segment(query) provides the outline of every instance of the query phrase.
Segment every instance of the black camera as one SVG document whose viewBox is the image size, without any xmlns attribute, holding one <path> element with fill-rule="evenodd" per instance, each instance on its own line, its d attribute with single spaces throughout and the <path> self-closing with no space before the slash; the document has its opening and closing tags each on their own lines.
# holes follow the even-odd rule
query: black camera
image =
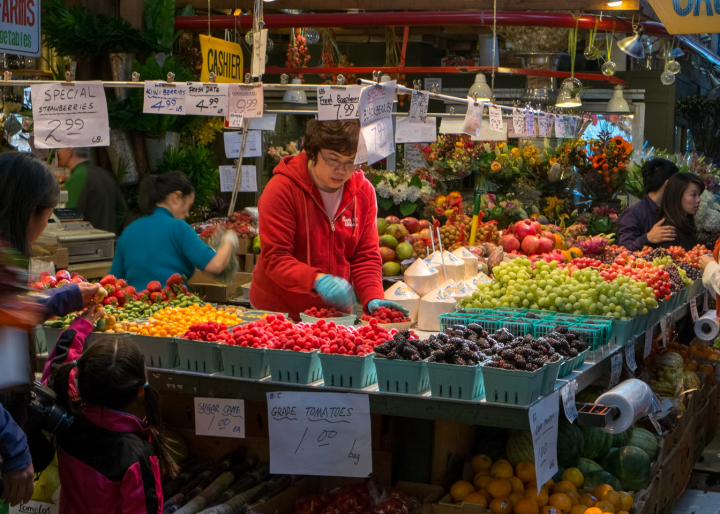
<svg viewBox="0 0 720 514">
<path fill-rule="evenodd" d="M 28 421 L 28 426 L 34 427 L 38 426 L 46 431 L 56 435 L 61 435 L 67 431 L 73 423 L 74 419 L 71 413 L 66 409 L 57 403 L 57 397 L 53 390 L 45 386 L 36 380 L 30 393 L 30 400 L 27 411 Z"/>
</svg>

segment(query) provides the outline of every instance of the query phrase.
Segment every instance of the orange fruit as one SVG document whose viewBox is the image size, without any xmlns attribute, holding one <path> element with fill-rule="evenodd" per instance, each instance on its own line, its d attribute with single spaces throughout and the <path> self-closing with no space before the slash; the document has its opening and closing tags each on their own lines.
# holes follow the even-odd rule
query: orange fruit
<svg viewBox="0 0 720 514">
<path fill-rule="evenodd" d="M 599 500 L 603 495 L 603 494 L 609 490 L 612 491 L 613 489 L 612 487 L 606 484 L 601 484 L 596 487 L 593 491 L 593 496 L 595 496 Z"/>
<path fill-rule="evenodd" d="M 549 501 L 548 500 L 549 505 L 553 506 L 560 510 L 564 514 L 568 514 L 572 508 L 572 503 L 569 497 L 562 493 L 555 493 L 550 496 Z"/>
<path fill-rule="evenodd" d="M 539 514 L 540 510 L 535 500 L 531 498 L 521 498 L 514 504 L 514 512 L 517 514 Z"/>
<path fill-rule="evenodd" d="M 599 508 L 595 507 L 589 507 L 585 512 L 585 514 L 602 514 L 602 512 Z"/>
<path fill-rule="evenodd" d="M 526 489 L 536 489 L 537 487 L 537 481 L 533 480 L 535 481 L 530 482 L 527 484 L 526 485 Z M 542 489 L 543 489 L 547 492 L 549 492 L 548 489 L 546 485 L 542 485 L 541 488 Z"/>
<path fill-rule="evenodd" d="M 522 494 L 520 493 L 514 493 L 510 495 L 509 499 L 512 501 L 513 505 L 515 505 L 519 499 L 523 498 Z"/>
<path fill-rule="evenodd" d="M 610 503 L 614 507 L 615 511 L 622 510 L 622 506 L 621 497 L 619 493 L 615 491 L 607 491 L 600 497 L 600 501 L 606 501 Z"/>
<path fill-rule="evenodd" d="M 580 503 L 588 507 L 594 507 L 596 504 L 598 500 L 596 497 L 589 493 L 584 493 L 580 498 Z"/>
<path fill-rule="evenodd" d="M 550 506 L 546 506 L 541 508 L 541 514 L 561 514 L 559 510 L 557 508 Z"/>
<path fill-rule="evenodd" d="M 489 507 L 492 512 L 496 514 L 513 514 L 514 509 L 511 500 L 508 498 L 494 498 L 490 503 Z"/>
<path fill-rule="evenodd" d="M 577 489 L 575 485 L 569 481 L 563 480 L 554 485 L 552 490 L 553 494 L 571 492 L 577 493 Z"/>
<path fill-rule="evenodd" d="M 513 493 L 513 488 L 511 484 L 508 480 L 503 478 L 504 479 L 495 479 L 490 482 L 487 486 L 487 491 L 491 494 L 493 498 L 503 498 L 508 497 Z"/>
<path fill-rule="evenodd" d="M 480 473 L 477 473 L 474 478 L 473 483 L 476 489 L 486 488 L 489 483 L 495 480 L 491 475 L 484 475 Z"/>
<path fill-rule="evenodd" d="M 518 477 L 514 476 L 512 477 L 507 477 L 506 480 L 508 480 L 512 486 L 512 489 L 513 493 L 518 493 L 522 495 L 522 492 L 523 494 L 525 488 L 523 482 Z"/>
<path fill-rule="evenodd" d="M 568 492 L 567 493 L 563 493 L 565 494 L 569 497 L 571 501 L 572 507 L 574 507 L 580 504 L 580 496 L 578 493 Z"/>
<path fill-rule="evenodd" d="M 492 465 L 491 469 L 491 473 L 493 477 L 498 478 L 506 478 L 510 476 L 513 476 L 514 472 L 512 465 L 508 462 L 504 460 L 501 460 Z"/>
<path fill-rule="evenodd" d="M 474 473 L 478 474 L 481 470 L 490 469 L 492 465 L 492 460 L 487 455 L 481 454 L 472 458 L 471 465 Z"/>
<path fill-rule="evenodd" d="M 523 496 L 535 499 L 539 507 L 541 508 L 545 507 L 548 503 L 549 498 L 547 492 L 544 488 L 540 488 L 539 493 L 537 487 L 528 488 L 524 491 Z"/>
<path fill-rule="evenodd" d="M 634 505 L 634 501 L 631 495 L 625 492 L 619 492 L 620 499 L 621 505 L 621 511 L 625 511 L 629 512 Z"/>
<path fill-rule="evenodd" d="M 466 496 L 475 491 L 473 485 L 466 481 L 460 480 L 453 484 L 450 490 L 451 496 L 455 502 L 461 502 Z"/>
<path fill-rule="evenodd" d="M 578 468 L 567 468 L 563 473 L 562 477 L 563 481 L 568 481 L 573 484 L 577 489 L 583 486 L 584 478 L 581 472 Z"/>
<path fill-rule="evenodd" d="M 570 514 L 584 514 L 588 507 L 580 504 L 575 506 L 571 508 Z"/>
<path fill-rule="evenodd" d="M 486 497 L 482 494 L 478 492 L 472 492 L 464 498 L 463 502 L 483 505 L 484 507 L 488 507 L 488 501 Z"/>
<path fill-rule="evenodd" d="M 615 514 L 629 514 L 629 512 L 622 510 L 624 511 L 619 511 Z"/>
<path fill-rule="evenodd" d="M 528 483 L 536 479 L 535 468 L 534 463 L 525 461 L 519 463 L 516 467 L 515 471 L 517 477 L 521 479 L 524 483 Z"/>
<path fill-rule="evenodd" d="M 602 512 L 606 513 L 615 514 L 616 510 L 612 503 L 609 503 L 611 502 L 605 500 L 601 500 L 596 504 L 596 508 L 599 508 Z"/>
</svg>

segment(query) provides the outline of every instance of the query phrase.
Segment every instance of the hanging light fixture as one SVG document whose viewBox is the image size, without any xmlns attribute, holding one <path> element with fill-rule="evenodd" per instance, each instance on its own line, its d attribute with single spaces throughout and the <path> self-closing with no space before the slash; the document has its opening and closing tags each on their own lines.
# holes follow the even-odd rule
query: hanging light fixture
<svg viewBox="0 0 720 514">
<path fill-rule="evenodd" d="M 579 17 L 576 21 L 576 27 L 570 30 L 569 39 L 569 50 L 571 61 L 571 76 L 563 81 L 559 89 L 555 105 L 560 108 L 573 108 L 582 106 L 581 95 L 583 88 L 581 81 L 574 77 L 574 68 L 577 45 L 578 27 Z"/>
<path fill-rule="evenodd" d="M 629 113 L 630 111 L 627 101 L 624 99 L 622 86 L 616 85 L 613 90 L 613 96 L 609 101 L 606 108 L 606 113 Z"/>
<path fill-rule="evenodd" d="M 287 103 L 304 104 L 308 103 L 306 92 L 302 90 L 287 90 L 284 95 L 283 101 Z M 297 85 L 302 84 L 302 81 L 297 77 L 292 79 L 291 84 Z"/>
<path fill-rule="evenodd" d="M 618 44 L 619 49 L 631 57 L 638 59 L 645 59 L 645 53 L 644 46 L 641 39 L 644 31 L 643 27 L 639 22 L 636 24 L 633 19 L 632 23 L 633 25 L 633 35 L 625 38 L 619 41 Z"/>
<path fill-rule="evenodd" d="M 474 93 L 477 97 L 477 101 L 485 102 L 489 102 L 492 96 L 492 91 L 490 87 L 487 83 L 486 77 L 483 73 L 479 73 L 475 75 L 475 80 L 468 92 L 468 97 L 473 98 Z"/>
</svg>

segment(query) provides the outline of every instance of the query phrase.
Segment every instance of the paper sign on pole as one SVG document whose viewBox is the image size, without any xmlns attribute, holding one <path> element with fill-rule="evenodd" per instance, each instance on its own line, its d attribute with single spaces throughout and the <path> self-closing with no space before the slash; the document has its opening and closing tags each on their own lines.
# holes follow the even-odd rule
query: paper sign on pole
<svg viewBox="0 0 720 514">
<path fill-rule="evenodd" d="M 215 38 L 200 34 L 199 36 L 203 61 L 200 79 L 201 82 L 209 82 L 210 78 L 209 76 L 210 72 L 215 73 L 215 81 L 222 83 L 238 82 L 243 80 L 243 55 L 241 46 L 235 43 L 228 42 L 223 39 Z"/>
<path fill-rule="evenodd" d="M 574 116 L 573 115 L 570 119 L 570 123 L 571 133 L 572 137 L 575 138 L 577 137 L 577 130 L 578 118 Z"/>
<path fill-rule="evenodd" d="M 526 128 L 525 133 L 527 137 L 536 137 L 536 130 L 535 117 L 533 112 L 527 112 L 525 115 Z"/>
<path fill-rule="evenodd" d="M 612 356 L 611 363 L 611 375 L 609 383 L 608 388 L 614 387 L 619 381 L 622 369 L 623 361 L 623 357 L 622 352 L 617 352 Z"/>
<path fill-rule="evenodd" d="M 228 109 L 228 84 L 220 84 L 210 83 L 204 84 L 200 82 L 188 82 L 188 94 L 185 103 L 185 114 L 190 115 L 213 116 L 225 116 Z"/>
<path fill-rule="evenodd" d="M 356 85 L 344 87 L 340 86 L 326 86 L 318 87 L 318 121 L 327 121 L 349 119 L 358 119 L 360 114 L 359 107 L 359 103 L 362 86 Z"/>
<path fill-rule="evenodd" d="M 362 129 L 359 133 L 358 146 L 354 162 L 357 165 L 362 164 L 367 162 L 368 158 L 368 152 L 366 143 L 363 134 Z"/>
<path fill-rule="evenodd" d="M 2 5 L 2 15 L 0 19 L 0 52 L 12 54 L 40 57 L 42 40 L 41 31 L 41 2 L 37 0 L 3 0 Z"/>
<path fill-rule="evenodd" d="M 558 471 L 557 456 L 557 446 L 559 419 L 559 392 L 555 391 L 534 404 L 529 408 L 529 419 L 534 451 L 537 483 L 542 484 L 548 481 Z"/>
<path fill-rule="evenodd" d="M 569 422 L 572 423 L 578 417 L 578 413 L 576 403 L 576 391 L 578 386 L 576 381 L 572 380 L 565 385 L 561 390 L 564 412 Z"/>
<path fill-rule="evenodd" d="M 699 317 L 698 313 L 697 306 L 696 298 L 692 298 L 690 301 L 690 307 L 692 319 L 694 323 L 698 321 Z"/>
<path fill-rule="evenodd" d="M 109 146 L 109 125 L 106 100 L 103 85 L 99 80 L 91 82 L 77 82 L 72 85 L 67 85 L 59 82 L 34 85 L 31 86 L 31 91 L 34 127 L 34 145 L 41 149 L 101 146 Z"/>
<path fill-rule="evenodd" d="M 225 151 L 227 159 L 235 159 L 239 158 L 240 149 L 242 142 L 242 132 L 234 131 L 227 131 L 223 133 L 224 139 Z M 262 140 L 260 131 L 250 130 L 247 137 L 245 151 L 242 158 L 258 157 L 262 157 Z"/>
<path fill-rule="evenodd" d="M 651 326 L 645 333 L 645 340 L 644 353 L 643 357 L 646 358 L 650 355 L 652 348 L 652 343 L 653 329 Z"/>
<path fill-rule="evenodd" d="M 489 104 L 489 113 L 490 123 L 491 129 L 495 131 L 499 131 L 503 130 L 502 111 L 500 107 L 494 104 Z"/>
<path fill-rule="evenodd" d="M 419 168 L 422 168 L 426 166 L 425 162 L 419 149 L 413 144 L 404 144 L 404 159 L 407 163 L 408 168 L 413 171 Z"/>
<path fill-rule="evenodd" d="M 425 123 L 426 121 L 429 101 L 429 93 L 426 91 L 413 90 L 411 100 L 411 102 L 408 119 L 410 123 Z"/>
<path fill-rule="evenodd" d="M 556 138 L 566 138 L 565 132 L 564 115 L 554 115 L 555 134 Z"/>
<path fill-rule="evenodd" d="M 185 104 L 188 93 L 188 87 L 187 83 L 168 83 L 156 81 L 145 81 L 144 92 L 143 113 L 173 115 L 185 115 Z"/>
<path fill-rule="evenodd" d="M 634 372 L 637 368 L 635 356 L 635 339 L 631 339 L 626 343 L 625 347 L 626 361 L 629 369 Z"/>
<path fill-rule="evenodd" d="M 229 98 L 228 114 L 226 118 L 226 126 L 232 128 L 241 128 L 243 119 L 246 118 L 263 118 L 264 99 L 262 83 L 242 84 L 234 84 L 229 84 L 228 94 Z"/>
<path fill-rule="evenodd" d="M 720 32 L 720 2 L 716 0 L 712 2 L 708 0 L 648 0 L 651 6 L 669 34 L 687 34 L 716 33 Z"/>
<path fill-rule="evenodd" d="M 393 102 L 396 86 L 396 81 L 390 81 L 362 88 L 359 103 L 361 128 L 367 126 L 374 122 L 383 119 L 390 119 L 392 116 Z"/>
<path fill-rule="evenodd" d="M 235 399 L 202 398 L 194 397 L 195 411 L 195 429 L 196 435 L 220 437 L 241 438 L 245 438 L 245 420 L 244 401 Z"/>
<path fill-rule="evenodd" d="M 252 62 L 252 77 L 259 77 L 265 73 L 266 55 L 266 49 L 268 29 L 264 29 L 253 33 Z"/>
<path fill-rule="evenodd" d="M 425 123 L 413 123 L 407 118 L 397 118 L 395 130 L 395 143 L 410 143 L 435 142 L 437 139 L 436 117 L 428 117 Z"/>
<path fill-rule="evenodd" d="M 525 135 L 525 120 L 521 111 L 517 108 L 513 108 L 512 113 L 512 117 L 513 115 L 512 121 L 513 133 L 517 135 Z"/>
<path fill-rule="evenodd" d="M 286 392 L 267 393 L 270 458 L 270 473 L 350 477 L 368 477 L 372 471 L 371 426 L 368 394 Z"/>
<path fill-rule="evenodd" d="M 464 120 L 462 132 L 475 137 L 480 136 L 483 113 L 483 103 L 468 98 L 468 106 Z"/>
<path fill-rule="evenodd" d="M 371 165 L 380 160 L 394 153 L 395 149 L 393 139 L 392 118 L 383 118 L 361 128 L 364 140 L 367 146 L 367 164 Z"/>
<path fill-rule="evenodd" d="M 239 188 L 239 192 L 256 192 L 257 188 L 256 167 L 253 165 L 243 165 L 241 171 L 241 180 Z M 221 192 L 232 192 L 234 185 L 236 175 L 237 167 L 233 165 L 228 165 L 226 166 L 220 166 L 219 169 Z"/>
<path fill-rule="evenodd" d="M 538 133 L 540 137 L 544 137 L 548 136 L 548 121 L 547 114 L 541 111 L 538 115 Z"/>
<path fill-rule="evenodd" d="M 565 137 L 567 138 L 571 138 L 573 137 L 572 128 L 571 130 L 570 116 L 566 115 L 563 115 Z"/>
</svg>

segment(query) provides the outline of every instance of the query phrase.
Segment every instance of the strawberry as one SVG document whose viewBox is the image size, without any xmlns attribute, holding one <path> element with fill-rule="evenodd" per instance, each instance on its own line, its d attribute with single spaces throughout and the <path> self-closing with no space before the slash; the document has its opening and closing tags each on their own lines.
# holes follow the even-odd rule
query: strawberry
<svg viewBox="0 0 720 514">
<path fill-rule="evenodd" d="M 116 297 L 112 296 L 107 296 L 103 301 L 103 305 L 111 305 L 115 307 L 119 306 L 118 305 L 118 300 Z"/>
<path fill-rule="evenodd" d="M 71 279 L 71 283 L 84 283 L 85 281 L 85 280 L 82 276 L 78 275 L 77 275 Z"/>
<path fill-rule="evenodd" d="M 71 277 L 69 272 L 65 270 L 61 270 L 57 272 L 55 276 L 58 281 L 64 280 L 69 281 L 73 277 Z"/>
<path fill-rule="evenodd" d="M 116 286 L 119 288 L 126 288 L 127 286 L 127 282 L 123 279 L 118 279 L 116 282 Z"/>
<path fill-rule="evenodd" d="M 34 282 L 31 286 L 31 288 L 36 290 L 39 291 L 43 291 L 45 290 L 45 286 L 40 282 Z"/>
<path fill-rule="evenodd" d="M 103 286 L 111 285 L 115 285 L 116 283 L 116 278 L 112 275 L 106 275 L 101 279 L 100 284 Z"/>
<path fill-rule="evenodd" d="M 152 293 L 158 292 L 158 293 L 162 291 L 162 286 L 160 282 L 158 281 L 151 281 L 147 286 L 147 290 Z"/>
<path fill-rule="evenodd" d="M 181 288 L 181 293 L 187 295 L 188 295 L 188 290 L 186 286 L 184 285 L 182 285 Z"/>
<path fill-rule="evenodd" d="M 138 293 L 137 293 L 139 301 L 148 302 L 150 301 L 150 293 L 148 290 L 144 290 Z"/>
<path fill-rule="evenodd" d="M 40 280 L 46 287 L 47 288 L 52 288 L 56 287 L 57 281 L 57 280 L 54 276 L 47 274 L 47 276 L 46 276 Z"/>
<path fill-rule="evenodd" d="M 184 277 L 177 273 L 175 273 L 168 278 L 166 282 L 166 286 L 170 286 L 174 288 L 174 286 L 178 286 L 178 288 L 182 286 L 184 283 Z"/>
<path fill-rule="evenodd" d="M 163 302 L 163 297 L 162 293 L 158 292 L 152 292 L 150 295 L 150 301 L 153 303 L 159 303 Z"/>
<path fill-rule="evenodd" d="M 113 284 L 105 284 L 104 287 L 108 293 L 109 296 L 113 296 L 118 290 L 116 286 Z"/>
<path fill-rule="evenodd" d="M 137 293 L 137 292 L 134 287 L 130 286 L 126 286 L 124 289 L 125 292 L 131 295 L 136 295 Z"/>
<path fill-rule="evenodd" d="M 39 276 L 39 281 L 43 282 L 44 279 L 50 276 L 52 276 L 47 272 L 41 272 Z"/>
<path fill-rule="evenodd" d="M 177 294 L 171 286 L 165 286 L 162 291 L 165 297 L 166 296 L 169 300 L 174 300 Z"/>
<path fill-rule="evenodd" d="M 71 279 L 76 277 L 79 276 L 79 273 L 75 272 L 73 272 L 69 275 L 71 275 Z"/>
</svg>

